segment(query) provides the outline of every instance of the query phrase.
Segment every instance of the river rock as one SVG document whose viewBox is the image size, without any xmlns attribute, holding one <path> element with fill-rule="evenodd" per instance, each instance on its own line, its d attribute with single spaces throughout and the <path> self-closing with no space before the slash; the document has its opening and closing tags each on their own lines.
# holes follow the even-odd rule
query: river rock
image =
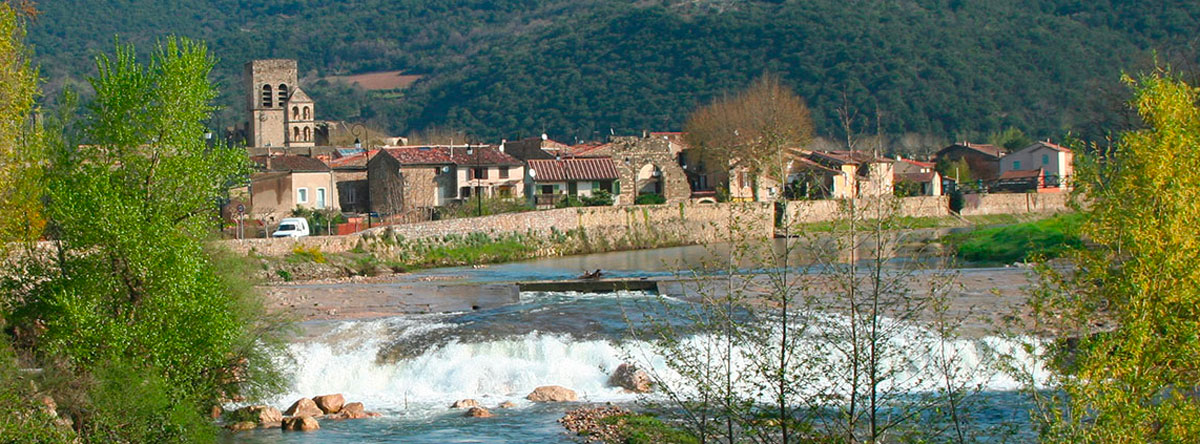
<svg viewBox="0 0 1200 444">
<path fill-rule="evenodd" d="M 364 405 L 360 402 L 346 403 L 333 418 L 336 419 L 360 419 L 368 417 L 368 416 L 364 409 Z"/>
<path fill-rule="evenodd" d="M 288 431 L 309 431 L 318 430 L 320 427 L 318 421 L 313 417 L 306 415 L 285 418 L 282 423 L 283 430 Z"/>
<path fill-rule="evenodd" d="M 543 386 L 537 388 L 525 398 L 534 402 L 569 402 L 578 400 L 575 391 L 559 386 Z"/>
<path fill-rule="evenodd" d="M 320 410 L 325 414 L 331 414 L 338 413 L 346 402 L 342 394 L 332 394 L 330 395 L 323 395 L 312 398 L 313 401 Z"/>
<path fill-rule="evenodd" d="M 513 408 L 516 407 L 515 403 L 511 401 L 504 401 L 498 405 L 498 408 L 503 409 Z"/>
<path fill-rule="evenodd" d="M 470 417 L 483 418 L 492 417 L 493 415 L 490 411 L 482 407 L 472 407 L 464 413 L 463 417 Z"/>
<path fill-rule="evenodd" d="M 253 422 L 260 427 L 279 427 L 283 417 L 282 413 L 276 408 L 264 405 L 246 406 L 236 411 L 236 417 Z"/>
<path fill-rule="evenodd" d="M 238 422 L 232 423 L 226 426 L 227 429 L 236 432 L 252 430 L 258 426 L 254 422 L 250 421 L 240 421 Z"/>
<path fill-rule="evenodd" d="M 608 380 L 608 385 L 614 387 L 620 387 L 632 392 L 639 393 L 649 393 L 652 389 L 652 381 L 648 374 L 644 371 L 631 364 L 626 363 L 622 363 L 614 372 Z"/>
<path fill-rule="evenodd" d="M 213 405 L 210 409 L 210 418 L 215 419 L 219 419 L 223 412 L 223 410 L 221 407 L 217 405 Z"/>
<path fill-rule="evenodd" d="M 481 404 L 477 401 L 473 399 L 464 399 L 454 402 L 449 408 L 459 409 L 466 408 L 481 407 Z"/>
<path fill-rule="evenodd" d="M 314 401 L 308 398 L 301 398 L 291 405 L 288 409 L 284 411 L 284 414 L 288 416 L 310 416 L 314 417 L 323 415 L 324 413 L 316 404 Z"/>
</svg>

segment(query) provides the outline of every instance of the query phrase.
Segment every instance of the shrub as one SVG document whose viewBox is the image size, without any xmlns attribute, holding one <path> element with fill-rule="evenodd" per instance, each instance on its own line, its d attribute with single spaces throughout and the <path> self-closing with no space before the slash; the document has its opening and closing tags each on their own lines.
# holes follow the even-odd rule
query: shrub
<svg viewBox="0 0 1200 444">
<path fill-rule="evenodd" d="M 635 200 L 635 204 L 640 205 L 654 205 L 667 203 L 665 197 L 659 194 L 655 193 L 644 194 L 638 195 Z"/>
</svg>

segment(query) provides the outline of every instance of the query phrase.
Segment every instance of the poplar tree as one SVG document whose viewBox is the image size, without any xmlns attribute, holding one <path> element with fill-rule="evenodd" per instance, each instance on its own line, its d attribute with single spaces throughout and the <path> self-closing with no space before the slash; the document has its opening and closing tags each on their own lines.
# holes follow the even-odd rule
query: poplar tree
<svg viewBox="0 0 1200 444">
<path fill-rule="evenodd" d="M 1200 194 L 1200 120 L 1197 89 L 1163 69 L 1140 77 L 1123 79 L 1135 91 L 1132 106 L 1141 118 L 1142 128 L 1123 133 L 1114 150 L 1101 152 L 1099 160 L 1080 167 L 1078 189 L 1085 198 L 1086 220 L 1081 232 L 1094 246 L 1076 255 L 1076 268 L 1065 277 L 1052 275 L 1047 288 L 1035 301 L 1042 320 L 1065 336 L 1079 338 L 1056 347 L 1058 372 L 1051 382 L 1062 394 L 1042 403 L 1040 414 L 1045 441 L 1102 443 L 1200 442 L 1200 404 L 1196 396 L 1200 380 L 1200 210 L 1196 207 Z"/>
</svg>

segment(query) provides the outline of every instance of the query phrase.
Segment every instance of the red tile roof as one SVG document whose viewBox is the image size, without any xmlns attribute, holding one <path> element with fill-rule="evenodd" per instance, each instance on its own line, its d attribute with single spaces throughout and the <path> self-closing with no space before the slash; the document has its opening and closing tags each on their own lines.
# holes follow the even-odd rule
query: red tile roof
<svg viewBox="0 0 1200 444">
<path fill-rule="evenodd" d="M 529 160 L 529 168 L 536 172 L 535 180 L 541 182 L 585 181 L 590 180 L 614 180 L 619 179 L 619 174 L 611 158 L 605 157 L 595 158 L 569 158 L 560 160 L 544 159 L 537 159 Z"/>
<path fill-rule="evenodd" d="M 270 159 L 270 168 L 267 168 L 267 156 L 263 155 L 259 156 L 253 156 L 249 159 L 257 164 L 257 167 L 265 171 L 282 172 L 317 172 L 330 171 L 330 167 L 320 160 L 311 157 L 291 155 L 273 156 Z"/>
<path fill-rule="evenodd" d="M 518 166 L 522 165 L 521 161 L 490 146 L 472 146 L 473 154 L 468 155 L 466 147 L 462 146 L 449 147 L 445 146 L 403 146 L 405 147 L 385 148 L 381 149 L 404 165 L 432 165 L 451 164 L 465 166 L 477 165 L 482 166 Z"/>
<path fill-rule="evenodd" d="M 897 181 L 905 181 L 919 183 L 931 182 L 934 180 L 936 173 L 931 171 L 932 172 L 921 173 L 917 173 L 895 174 L 893 178 Z"/>
<path fill-rule="evenodd" d="M 1044 147 L 1061 152 L 1066 152 L 1068 153 L 1073 152 L 1069 149 L 1056 144 L 1051 143 L 1048 141 L 1038 141 L 1028 147 L 1022 149 L 1022 151 L 1035 148 L 1039 146 Z"/>
<path fill-rule="evenodd" d="M 604 143 L 602 144 L 583 144 L 570 147 L 569 152 L 570 155 L 576 157 L 590 157 L 602 155 L 606 149 L 610 147 L 611 143 Z"/>
<path fill-rule="evenodd" d="M 376 149 L 374 150 L 363 152 L 331 160 L 328 164 L 332 169 L 351 169 L 366 168 L 368 160 L 380 151 Z"/>
<path fill-rule="evenodd" d="M 904 159 L 900 159 L 900 161 L 908 163 L 919 167 L 926 168 L 934 168 L 936 164 L 927 162 L 922 162 L 910 159 Z"/>
<path fill-rule="evenodd" d="M 961 147 L 973 150 L 978 152 L 998 159 L 1002 157 L 1007 153 L 1001 148 L 993 145 L 985 144 L 975 144 L 967 142 L 957 143 L 948 147 L 944 148 L 938 152 L 939 156 L 940 156 L 942 152 L 949 150 L 956 147 Z"/>
</svg>

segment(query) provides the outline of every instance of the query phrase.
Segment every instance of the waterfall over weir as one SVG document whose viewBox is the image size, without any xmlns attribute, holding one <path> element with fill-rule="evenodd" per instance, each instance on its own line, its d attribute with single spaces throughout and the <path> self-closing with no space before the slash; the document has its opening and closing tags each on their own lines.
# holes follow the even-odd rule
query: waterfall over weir
<svg viewBox="0 0 1200 444">
<path fill-rule="evenodd" d="M 407 316 L 368 321 L 341 322 L 315 339 L 290 346 L 296 369 L 293 390 L 275 403 L 284 407 L 298 397 L 342 392 L 348 400 L 363 401 L 369 408 L 387 413 L 421 417 L 446 413 L 446 407 L 456 399 L 473 398 L 490 407 L 509 400 L 528 407 L 523 397 L 540 385 L 560 385 L 575 390 L 583 401 L 633 402 L 637 396 L 606 385 L 610 375 L 627 358 L 681 384 L 647 343 L 627 339 L 631 308 L 662 304 L 656 296 L 635 292 L 607 294 L 524 293 L 520 304 L 486 312 Z M 995 353 L 1011 354 L 1028 362 L 1015 341 L 992 337 L 976 339 L 958 339 L 945 342 L 946 349 L 964 369 L 968 384 L 997 392 L 1018 389 L 1017 381 L 996 371 L 980 370 Z M 935 390 L 940 380 L 934 375 L 922 374 L 922 362 L 902 369 L 896 378 L 910 391 Z M 935 343 L 929 331 L 914 327 L 904 327 L 890 340 L 897 349 Z M 840 316 L 822 315 L 823 322 L 843 322 Z M 698 343 L 714 338 L 699 335 L 690 339 Z"/>
</svg>

